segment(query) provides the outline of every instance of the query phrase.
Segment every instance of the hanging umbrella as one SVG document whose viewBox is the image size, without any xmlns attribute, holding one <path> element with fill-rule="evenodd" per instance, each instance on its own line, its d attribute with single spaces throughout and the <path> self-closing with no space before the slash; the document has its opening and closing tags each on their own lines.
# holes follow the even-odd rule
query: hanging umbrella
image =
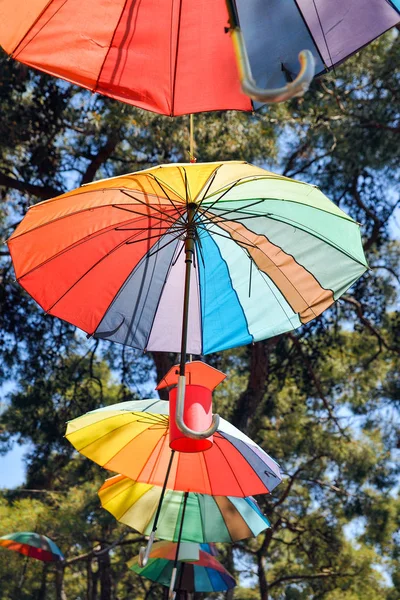
<svg viewBox="0 0 400 600">
<path fill-rule="evenodd" d="M 48 313 L 69 321 L 94 337 L 110 340 L 145 350 L 181 352 L 176 421 L 179 429 L 190 437 L 202 437 L 186 427 L 183 418 L 186 353 L 206 354 L 268 338 L 294 329 L 318 316 L 345 292 L 367 269 L 358 225 L 314 186 L 277 175 L 243 161 L 164 165 L 136 173 L 89 184 L 53 199 L 32 206 L 8 242 L 17 280 Z M 214 414 L 213 426 L 201 434 L 207 438 L 219 425 Z"/>
<path fill-rule="evenodd" d="M 0 43 L 9 55 L 26 64 L 89 89 L 148 110 L 170 115 L 225 109 L 252 110 L 253 106 L 248 94 L 257 101 L 275 101 L 302 94 L 307 88 L 315 70 L 318 75 L 332 68 L 399 22 L 400 0 L 314 0 L 272 0 L 265 2 L 258 0 L 188 0 L 157 2 L 150 0 L 111 0 L 100 2 L 93 0 L 3 0 L 0 7 Z M 299 76 L 294 82 L 298 68 L 297 63 L 299 52 L 302 66 Z M 263 87 L 284 86 L 275 91 Z"/>
<path fill-rule="evenodd" d="M 196 542 L 200 543 L 219 542 L 231 543 L 243 539 L 256 536 L 270 526 L 268 519 L 262 514 L 255 500 L 250 497 L 217 496 L 189 493 L 187 500 L 186 509 L 181 538 L 183 542 Z M 162 487 L 136 482 L 122 475 L 116 475 L 105 482 L 98 492 L 102 506 L 118 520 L 145 535 L 150 535 L 162 492 Z M 177 542 L 185 496 L 184 492 L 166 489 L 158 523 L 156 536 L 161 539 Z"/>
<path fill-rule="evenodd" d="M 28 557 L 34 558 L 46 562 L 54 562 L 64 560 L 64 556 L 56 544 L 51 539 L 46 536 L 31 532 L 15 532 L 17 533 L 8 534 L 0 537 L 0 546 L 17 552 Z"/>
<path fill-rule="evenodd" d="M 222 418 L 211 447 L 203 451 L 188 453 L 171 450 L 169 443 L 169 402 L 158 400 L 144 400 L 123 402 L 90 412 L 68 423 L 66 437 L 79 452 L 105 468 L 119 472 L 133 480 L 152 486 L 162 486 L 152 524 L 148 546 L 141 549 L 142 564 L 146 563 L 156 533 L 167 488 L 183 492 L 181 520 L 178 524 L 181 538 L 183 530 L 184 516 L 190 492 L 218 496 L 235 496 L 242 497 L 271 492 L 281 481 L 280 469 L 276 462 L 249 438 Z"/>
<path fill-rule="evenodd" d="M 177 561 L 176 565 L 175 591 L 184 590 L 190 592 L 202 592 L 225 591 L 233 588 L 236 584 L 234 579 L 215 557 L 200 549 L 199 554 L 199 560 L 194 562 L 183 562 Z M 136 573 L 164 586 L 170 587 L 176 556 L 177 544 L 163 541 L 154 544 L 148 563 L 143 569 L 139 565 L 139 556 L 133 558 L 128 564 L 129 568 Z"/>
<path fill-rule="evenodd" d="M 182 453 L 170 449 L 168 436 L 169 424 L 169 402 L 156 399 L 148 400 L 122 402 L 89 412 L 68 422 L 66 436 L 69 442 L 82 454 L 108 470 L 118 472 L 135 481 L 156 486 L 164 486 L 167 480 L 169 489 L 217 496 L 224 495 L 243 497 L 271 492 L 281 481 L 280 469 L 276 462 L 253 441 L 224 419 L 220 419 L 219 429 L 214 435 L 214 444 L 204 452 Z"/>
</svg>

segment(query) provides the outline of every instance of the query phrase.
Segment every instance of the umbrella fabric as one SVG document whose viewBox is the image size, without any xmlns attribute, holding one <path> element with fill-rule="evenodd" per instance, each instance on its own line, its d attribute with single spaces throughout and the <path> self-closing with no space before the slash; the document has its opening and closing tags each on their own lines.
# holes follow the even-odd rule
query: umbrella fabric
<svg viewBox="0 0 400 600">
<path fill-rule="evenodd" d="M 234 579 L 215 557 L 201 550 L 199 561 L 193 562 L 178 562 L 175 590 L 185 590 L 189 592 L 204 592 L 223 591 L 235 587 L 236 583 Z M 128 564 L 129 568 L 136 573 L 162 585 L 169 587 L 175 558 L 177 544 L 170 542 L 159 542 L 154 545 L 147 564 L 144 568 L 140 568 L 138 564 L 138 557 L 133 558 Z"/>
<path fill-rule="evenodd" d="M 154 400 L 130 401 L 121 403 L 90 412 L 69 422 L 67 428 L 66 437 L 79 452 L 105 468 L 122 474 L 136 481 L 159 486 L 163 485 L 171 453 L 168 434 L 169 424 L 169 401 Z M 244 497 L 272 491 L 281 481 L 280 469 L 276 462 L 249 438 L 222 418 L 220 425 L 213 437 L 214 441 L 212 448 L 202 452 L 186 453 L 175 453 L 167 487 L 175 490 L 204 494 L 238 496 Z"/>
<path fill-rule="evenodd" d="M 214 542 L 225 542 L 229 543 L 246 538 L 256 536 L 270 525 L 268 519 L 263 515 L 254 499 L 228 496 L 214 496 L 190 493 L 187 499 L 181 537 L 182 541 L 203 543 Z M 162 491 L 161 487 L 135 482 L 122 475 L 118 475 L 107 480 L 98 491 L 102 506 L 123 523 L 146 535 L 150 535 Z M 184 492 L 166 490 L 157 527 L 156 536 L 161 539 L 178 542 L 184 502 Z"/>
<path fill-rule="evenodd" d="M 17 532 L 0 537 L 0 545 L 10 550 L 15 551 L 28 557 L 34 558 L 46 562 L 53 562 L 63 560 L 64 558 L 62 553 L 56 544 L 49 537 L 32 532 Z"/>
<path fill-rule="evenodd" d="M 228 15 L 225 0 L 172 0 L 155 3 L 151 0 L 31 0 L 3 0 L 0 7 L 0 43 L 10 55 L 21 62 L 89 89 L 148 110 L 170 115 L 225 109 L 252 110 L 251 100 L 241 92 L 232 43 L 225 29 L 228 24 Z M 322 73 L 336 65 L 399 22 L 399 0 L 317 0 L 313 2 L 309 0 L 236 0 L 240 24 L 248 49 L 249 58 L 254 77 L 258 85 L 271 87 L 285 85 L 286 78 L 298 73 L 298 52 L 309 49 L 316 59 L 316 73 Z"/>
<path fill-rule="evenodd" d="M 181 352 L 181 341 L 185 263 L 184 240 L 189 227 L 195 228 L 195 254 L 190 290 L 187 352 L 196 355 L 214 352 L 272 337 L 296 328 L 319 315 L 344 293 L 367 269 L 358 225 L 314 186 L 277 175 L 244 162 L 226 162 L 165 165 L 128 175 L 92 183 L 53 199 L 32 206 L 8 242 L 17 280 L 47 312 L 72 323 L 91 335 L 142 349 Z M 188 225 L 188 210 L 195 211 L 194 220 Z"/>
</svg>

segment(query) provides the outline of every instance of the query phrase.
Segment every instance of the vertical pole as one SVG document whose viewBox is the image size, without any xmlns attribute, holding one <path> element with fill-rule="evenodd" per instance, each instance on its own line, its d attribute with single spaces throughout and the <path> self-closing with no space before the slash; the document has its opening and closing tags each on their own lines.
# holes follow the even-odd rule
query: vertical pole
<svg viewBox="0 0 400 600">
<path fill-rule="evenodd" d="M 179 372 L 180 376 L 185 376 L 185 372 L 187 341 L 189 304 L 191 269 L 195 246 L 195 227 L 193 226 L 193 222 L 196 208 L 196 204 L 188 204 L 187 209 L 187 215 L 188 223 L 185 241 L 185 265 L 186 263 L 185 274 L 184 299 L 183 306 L 182 328 L 181 349 L 180 370 Z"/>
<path fill-rule="evenodd" d="M 147 545 L 148 546 L 142 546 L 140 547 L 138 563 L 141 568 L 145 567 L 148 561 L 152 545 L 154 541 L 155 535 L 164 497 L 169 476 L 172 465 L 173 459 L 175 452 L 173 449 L 171 453 L 164 482 L 157 509 L 152 528 Z"/>
<path fill-rule="evenodd" d="M 188 496 L 188 492 L 185 492 L 184 499 L 182 514 L 178 539 L 176 550 L 171 579 L 169 591 L 169 600 L 173 600 L 175 596 L 174 589 L 176 580 L 177 572 L 177 566 L 181 541 L 182 534 L 186 507 Z"/>
<path fill-rule="evenodd" d="M 189 116 L 189 152 L 190 160 L 191 164 L 196 162 L 196 158 L 194 156 L 194 117 L 192 113 Z"/>
</svg>

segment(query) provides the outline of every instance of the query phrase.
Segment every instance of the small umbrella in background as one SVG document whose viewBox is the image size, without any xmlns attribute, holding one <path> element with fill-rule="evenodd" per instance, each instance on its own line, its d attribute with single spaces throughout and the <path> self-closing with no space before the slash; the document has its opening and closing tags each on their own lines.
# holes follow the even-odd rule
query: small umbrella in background
<svg viewBox="0 0 400 600">
<path fill-rule="evenodd" d="M 0 43 L 9 55 L 26 64 L 89 89 L 148 110 L 169 115 L 228 109 L 251 110 L 255 107 L 250 98 L 260 102 L 279 101 L 305 92 L 314 74 L 326 72 L 399 22 L 399 0 L 269 0 L 189 0 L 157 2 L 150 0 L 115 0 L 106 2 L 88 0 L 2 0 L 0 7 Z M 297 77 L 299 52 L 302 60 L 301 74 Z"/>
<path fill-rule="evenodd" d="M 178 544 L 163 541 L 154 544 L 148 563 L 143 569 L 139 565 L 139 556 L 133 558 L 128 564 L 129 568 L 136 573 L 166 587 L 170 587 L 170 598 L 174 597 L 171 592 L 182 590 L 192 593 L 197 592 L 205 592 L 226 591 L 235 587 L 236 583 L 232 576 L 213 555 L 199 549 L 199 559 L 195 561 L 180 561 L 180 552 L 176 561 Z M 185 544 L 181 543 L 181 547 L 185 553 Z"/>
<path fill-rule="evenodd" d="M 17 598 L 21 591 L 25 577 L 27 567 L 28 559 L 33 558 L 41 561 L 44 563 L 59 562 L 64 560 L 64 556 L 59 548 L 51 539 L 44 535 L 39 534 L 35 532 L 16 532 L 0 537 L 0 546 L 12 551 L 17 552 L 25 556 L 21 574 L 19 580 L 16 580 L 15 597 Z"/>
<path fill-rule="evenodd" d="M 181 536 L 182 542 L 208 543 L 213 542 L 230 543 L 243 539 L 256 536 L 270 526 L 268 519 L 263 515 L 255 500 L 251 497 L 216 496 L 170 490 L 166 489 L 157 526 L 156 535 L 159 539 L 177 542 L 182 518 L 183 508 L 186 496 L 186 507 Z M 103 508 L 110 512 L 119 521 L 146 535 L 151 534 L 162 494 L 162 487 L 133 481 L 122 475 L 116 475 L 105 482 L 98 492 Z"/>
<path fill-rule="evenodd" d="M 183 421 L 187 353 L 198 355 L 215 352 L 269 338 L 294 329 L 312 320 L 333 304 L 367 269 L 358 224 L 332 202 L 315 186 L 280 176 L 244 162 L 225 162 L 163 165 L 133 174 L 95 182 L 31 207 L 8 242 L 17 280 L 47 312 L 78 326 L 90 335 L 145 350 L 181 352 L 176 419 L 180 431 L 193 438 L 210 436 L 219 427 L 216 414 L 209 430 L 193 433 Z"/>
<path fill-rule="evenodd" d="M 49 537 L 33 532 L 15 532 L 17 533 L 8 534 L 0 537 L 0 546 L 19 553 L 27 557 L 34 558 L 46 562 L 55 562 L 64 560 L 64 557 L 61 551 L 55 543 Z"/>
</svg>

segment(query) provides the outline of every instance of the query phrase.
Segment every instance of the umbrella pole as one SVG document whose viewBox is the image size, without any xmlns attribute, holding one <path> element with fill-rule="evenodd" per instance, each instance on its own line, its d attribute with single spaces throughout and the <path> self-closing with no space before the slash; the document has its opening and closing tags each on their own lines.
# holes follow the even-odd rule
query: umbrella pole
<svg viewBox="0 0 400 600">
<path fill-rule="evenodd" d="M 148 541 L 147 546 L 142 546 L 140 547 L 138 563 L 141 568 L 145 567 L 148 561 L 148 560 L 154 540 L 160 514 L 168 480 L 170 473 L 175 452 L 175 450 L 172 450 L 171 453 L 164 482 L 157 509 L 153 524 L 152 530 Z"/>
<path fill-rule="evenodd" d="M 175 596 L 174 590 L 177 573 L 177 566 L 181 541 L 182 534 L 186 507 L 188 496 L 188 492 L 185 491 L 183 508 L 177 545 L 173 568 L 172 572 L 170 585 L 169 590 L 169 600 L 174 600 Z"/>
<path fill-rule="evenodd" d="M 178 383 L 177 399 L 175 419 L 177 426 L 182 433 L 193 439 L 202 439 L 210 437 L 218 429 L 219 423 L 219 416 L 216 414 L 213 415 L 211 427 L 204 431 L 196 431 L 188 428 L 184 421 L 184 406 L 186 379 L 185 372 L 187 349 L 188 322 L 189 308 L 191 269 L 195 250 L 196 224 L 194 223 L 197 206 L 193 203 L 187 204 L 187 228 L 185 240 L 185 278 L 183 307 L 182 328 L 180 365 Z"/>
</svg>

